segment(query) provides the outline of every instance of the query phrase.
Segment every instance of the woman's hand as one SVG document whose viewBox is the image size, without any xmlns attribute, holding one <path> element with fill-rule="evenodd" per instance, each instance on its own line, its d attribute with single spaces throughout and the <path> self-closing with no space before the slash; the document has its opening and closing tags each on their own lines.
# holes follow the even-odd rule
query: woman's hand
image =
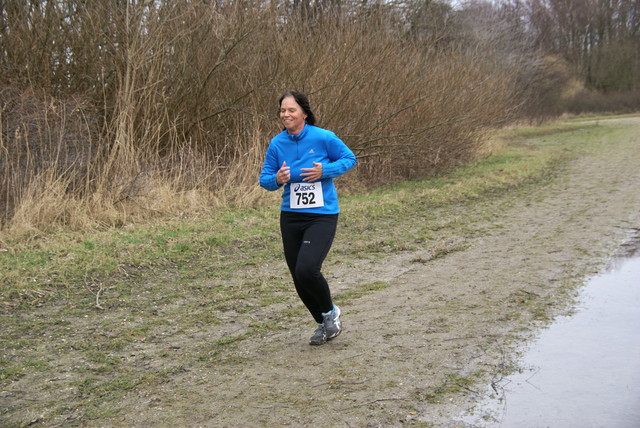
<svg viewBox="0 0 640 428">
<path fill-rule="evenodd" d="M 276 177 L 276 182 L 279 186 L 284 184 L 288 182 L 290 179 L 290 167 L 286 165 L 286 161 L 285 161 L 277 172 Z"/>
<path fill-rule="evenodd" d="M 310 182 L 315 182 L 321 179 L 323 170 L 322 163 L 313 162 L 314 168 L 301 168 L 301 170 L 306 172 L 299 174 L 304 177 L 303 181 Z"/>
</svg>

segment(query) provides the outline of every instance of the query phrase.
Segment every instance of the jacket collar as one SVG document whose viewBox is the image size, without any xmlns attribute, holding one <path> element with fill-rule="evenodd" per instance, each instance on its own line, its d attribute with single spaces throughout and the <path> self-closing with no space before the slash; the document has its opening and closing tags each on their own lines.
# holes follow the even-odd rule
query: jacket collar
<svg viewBox="0 0 640 428">
<path fill-rule="evenodd" d="M 305 121 L 305 124 L 302 130 L 297 135 L 289 134 L 285 129 L 284 132 L 290 140 L 296 141 L 300 141 L 302 139 L 307 135 L 310 125 L 308 125 Z"/>
</svg>

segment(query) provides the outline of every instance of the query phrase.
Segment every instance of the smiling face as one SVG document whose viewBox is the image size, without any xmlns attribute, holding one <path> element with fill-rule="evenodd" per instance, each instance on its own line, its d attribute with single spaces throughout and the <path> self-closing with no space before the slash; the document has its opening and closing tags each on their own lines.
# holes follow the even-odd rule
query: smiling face
<svg viewBox="0 0 640 428">
<path fill-rule="evenodd" d="M 307 116 L 299 105 L 291 95 L 283 99 L 280 106 L 280 118 L 284 126 L 290 135 L 291 134 L 296 135 L 300 133 L 304 127 Z"/>
</svg>

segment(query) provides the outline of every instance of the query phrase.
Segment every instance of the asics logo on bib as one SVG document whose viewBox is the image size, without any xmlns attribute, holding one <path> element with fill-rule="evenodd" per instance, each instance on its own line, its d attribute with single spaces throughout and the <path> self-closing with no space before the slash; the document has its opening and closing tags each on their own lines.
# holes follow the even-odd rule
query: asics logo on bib
<svg viewBox="0 0 640 428">
<path fill-rule="evenodd" d="M 296 184 L 296 186 L 294 188 L 294 192 L 298 192 L 313 191 L 315 190 L 315 185 L 308 185 Z"/>
</svg>

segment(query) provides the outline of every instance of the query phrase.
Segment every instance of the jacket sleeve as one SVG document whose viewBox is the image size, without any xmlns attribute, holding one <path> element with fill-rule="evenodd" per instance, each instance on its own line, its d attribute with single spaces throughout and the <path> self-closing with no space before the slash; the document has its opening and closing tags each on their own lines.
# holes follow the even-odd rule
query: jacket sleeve
<svg viewBox="0 0 640 428">
<path fill-rule="evenodd" d="M 277 184 L 276 179 L 276 174 L 280 167 L 278 164 L 277 154 L 275 149 L 271 143 L 267 150 L 262 170 L 260 176 L 259 182 L 260 186 L 267 190 L 273 191 L 278 189 L 283 186 Z"/>
<path fill-rule="evenodd" d="M 340 176 L 356 166 L 357 160 L 354 154 L 342 140 L 336 136 L 333 132 L 329 132 L 327 140 L 327 151 L 331 162 L 323 165 L 323 178 L 335 178 Z"/>
</svg>

